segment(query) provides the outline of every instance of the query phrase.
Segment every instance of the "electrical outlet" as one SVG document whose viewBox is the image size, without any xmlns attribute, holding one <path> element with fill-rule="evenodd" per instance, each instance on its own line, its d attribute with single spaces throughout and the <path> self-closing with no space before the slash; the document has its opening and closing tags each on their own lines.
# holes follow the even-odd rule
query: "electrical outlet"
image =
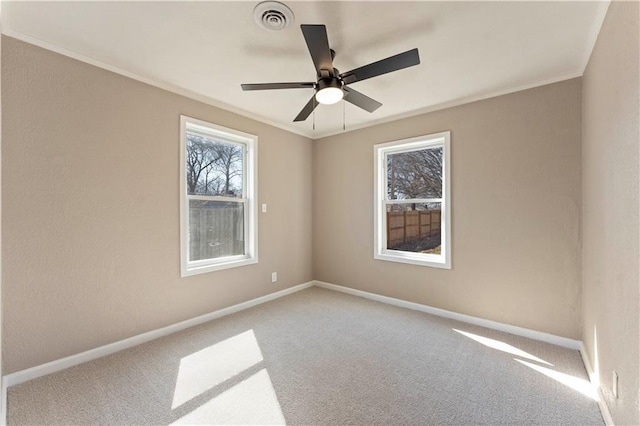
<svg viewBox="0 0 640 426">
<path fill-rule="evenodd" d="M 277 272 L 272 272 L 271 277 L 271 279 L 272 283 L 277 282 Z"/>
<path fill-rule="evenodd" d="M 615 398 L 618 399 L 618 376 L 615 370 L 612 373 L 612 391 Z"/>
</svg>

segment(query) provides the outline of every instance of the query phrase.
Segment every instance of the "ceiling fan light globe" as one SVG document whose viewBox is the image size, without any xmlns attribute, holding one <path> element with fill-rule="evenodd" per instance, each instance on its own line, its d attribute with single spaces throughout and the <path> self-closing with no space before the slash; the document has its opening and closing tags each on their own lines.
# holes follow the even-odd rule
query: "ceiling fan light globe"
<svg viewBox="0 0 640 426">
<path fill-rule="evenodd" d="M 338 102 L 343 98 L 344 94 L 341 88 L 335 87 L 325 87 L 317 92 L 315 96 L 317 101 L 321 104 L 329 105 L 334 104 Z"/>
</svg>

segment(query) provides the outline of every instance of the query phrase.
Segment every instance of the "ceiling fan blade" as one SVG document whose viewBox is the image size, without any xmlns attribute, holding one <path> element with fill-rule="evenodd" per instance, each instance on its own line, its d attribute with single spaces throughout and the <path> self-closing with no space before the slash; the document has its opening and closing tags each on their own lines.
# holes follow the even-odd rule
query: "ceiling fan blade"
<svg viewBox="0 0 640 426">
<path fill-rule="evenodd" d="M 344 100 L 367 111 L 371 113 L 378 109 L 378 108 L 383 105 L 379 102 L 353 89 L 347 87 L 343 87 L 343 90 L 347 93 Z"/>
<path fill-rule="evenodd" d="M 330 76 L 334 76 L 332 58 L 325 25 L 312 25 L 302 24 L 301 28 L 315 67 L 318 76 L 321 76 L 321 70 L 325 70 L 329 72 Z"/>
<path fill-rule="evenodd" d="M 316 83 L 310 82 L 292 82 L 290 83 L 267 83 L 245 84 L 241 84 L 242 90 L 246 91 L 259 90 L 286 89 L 291 89 L 314 88 Z"/>
<path fill-rule="evenodd" d="M 303 108 L 293 121 L 296 122 L 301 121 L 305 121 L 308 117 L 313 111 L 317 105 L 318 103 L 315 98 L 315 93 L 314 95 L 309 101 Z"/>
<path fill-rule="evenodd" d="M 374 77 L 416 65 L 420 64 L 420 60 L 417 48 L 410 50 L 378 61 L 341 74 L 340 75 L 345 84 L 349 84 L 353 83 Z"/>
</svg>

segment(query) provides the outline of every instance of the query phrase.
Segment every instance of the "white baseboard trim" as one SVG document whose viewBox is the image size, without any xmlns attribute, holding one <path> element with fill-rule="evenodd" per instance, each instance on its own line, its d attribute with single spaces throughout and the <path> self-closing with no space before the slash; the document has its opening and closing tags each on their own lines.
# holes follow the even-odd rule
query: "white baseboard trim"
<svg viewBox="0 0 640 426">
<path fill-rule="evenodd" d="M 15 385 L 74 366 L 121 351 L 182 330 L 249 308 L 299 291 L 313 286 L 315 282 L 311 281 L 244 302 L 206 314 L 187 320 L 161 328 L 144 333 L 122 340 L 37 366 L 28 369 L 5 375 L 2 380 L 3 402 L 6 407 L 6 388 Z"/>
<path fill-rule="evenodd" d="M 604 421 L 607 426 L 615 426 L 611 414 L 603 396 L 600 386 L 590 362 L 583 342 L 529 329 L 457 313 L 442 309 L 389 297 L 316 280 L 313 285 L 323 288 L 340 292 L 396 306 L 423 312 L 446 318 L 451 319 L 532 339 L 579 351 L 590 381 L 596 390 L 598 397 L 598 404 Z"/>
<path fill-rule="evenodd" d="M 0 426 L 7 426 L 7 388 L 5 380 L 1 380 L 0 389 L 0 399 L 1 403 L 0 414 Z"/>
<path fill-rule="evenodd" d="M 338 285 L 315 280 L 314 283 L 316 286 L 349 294 L 392 305 L 423 312 L 446 318 L 512 334 L 540 341 L 575 350 L 580 350 L 581 341 L 571 339 L 559 336 L 507 324 L 467 315 L 425 305 L 380 295 Z"/>
<path fill-rule="evenodd" d="M 607 426 L 614 426 L 610 412 L 605 402 L 584 346 L 582 342 L 546 333 L 449 311 L 442 309 L 367 292 L 351 288 L 319 281 L 311 281 L 190 319 L 168 326 L 138 335 L 77 354 L 24 370 L 9 374 L 2 377 L 0 388 L 0 400 L 2 404 L 0 408 L 0 425 L 6 425 L 7 392 L 8 387 L 50 374 L 145 343 L 152 340 L 240 311 L 247 309 L 272 300 L 315 286 L 356 296 L 392 305 L 423 312 L 479 326 L 529 338 L 580 351 L 583 361 L 591 382 L 598 391 L 598 403 L 604 420 Z"/>
<path fill-rule="evenodd" d="M 604 421 L 607 426 L 614 426 L 613 418 L 610 411 L 605 401 L 600 385 L 599 381 L 599 377 L 596 377 L 595 371 L 592 365 L 585 347 L 582 341 L 579 349 L 582 359 L 584 365 L 590 380 L 591 384 L 595 390 L 597 394 L 598 398 L 598 405 Z"/>
</svg>

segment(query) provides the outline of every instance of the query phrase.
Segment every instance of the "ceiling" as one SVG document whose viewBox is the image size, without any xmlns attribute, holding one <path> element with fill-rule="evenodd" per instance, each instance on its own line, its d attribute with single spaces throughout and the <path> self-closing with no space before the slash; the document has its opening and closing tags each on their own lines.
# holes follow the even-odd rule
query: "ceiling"
<svg viewBox="0 0 640 426">
<path fill-rule="evenodd" d="M 185 2 L 3 2 L 1 14 L 3 33 L 158 86 L 312 138 L 318 138 L 343 131 L 343 107 L 347 131 L 354 129 L 582 75 L 606 12 L 608 2 L 479 1 L 465 2 L 396 1 L 378 2 L 356 1 L 327 2 L 323 1 L 285 2 L 295 14 L 295 24 L 280 31 L 269 31 L 257 26 L 252 13 L 257 1 Z M 353 88 L 381 102 L 383 106 L 371 114 L 350 104 L 320 105 L 313 116 L 298 124 L 292 120 L 312 96 L 312 89 L 301 89 L 242 92 L 240 83 L 315 81 L 315 70 L 299 26 L 303 24 L 326 24 L 330 46 L 337 52 L 334 65 L 342 72 L 418 47 L 421 60 L 420 65 L 353 84 Z"/>
</svg>

